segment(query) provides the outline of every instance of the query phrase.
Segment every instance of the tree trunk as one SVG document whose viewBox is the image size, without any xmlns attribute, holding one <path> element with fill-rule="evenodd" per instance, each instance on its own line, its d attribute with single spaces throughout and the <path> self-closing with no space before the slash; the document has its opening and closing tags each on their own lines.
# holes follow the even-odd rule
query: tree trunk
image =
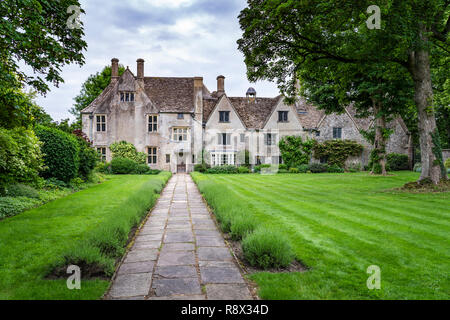
<svg viewBox="0 0 450 320">
<path fill-rule="evenodd" d="M 377 161 L 373 165 L 377 163 L 381 166 L 381 174 L 385 176 L 387 174 L 386 169 L 386 141 L 384 133 L 386 127 L 386 123 L 385 116 L 379 114 L 381 108 L 377 102 L 374 102 L 375 126 L 374 150 L 377 150 Z M 372 168 L 372 173 L 375 173 L 373 169 Z"/>
<path fill-rule="evenodd" d="M 418 113 L 418 125 L 420 142 L 421 160 L 421 174 L 419 181 L 430 178 L 434 184 L 437 184 L 441 179 L 445 177 L 441 171 L 441 169 L 433 150 L 435 146 L 432 140 L 432 134 L 436 134 L 437 130 L 435 115 L 433 107 L 433 95 L 431 77 L 429 53 L 425 48 L 419 48 L 409 54 L 409 70 L 412 75 L 415 85 L 415 101 Z M 424 34 L 424 28 L 421 34 L 421 39 L 425 44 L 428 40 Z"/>
</svg>

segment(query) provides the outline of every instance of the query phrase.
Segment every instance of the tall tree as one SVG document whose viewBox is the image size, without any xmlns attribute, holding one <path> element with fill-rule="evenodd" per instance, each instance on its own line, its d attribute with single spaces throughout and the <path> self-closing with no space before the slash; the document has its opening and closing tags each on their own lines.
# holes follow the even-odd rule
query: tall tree
<svg viewBox="0 0 450 320">
<path fill-rule="evenodd" d="M 307 1 L 287 0 L 248 0 L 248 7 L 243 10 L 239 17 L 243 35 L 238 41 L 239 49 L 244 53 L 248 76 L 251 81 L 262 79 L 276 80 L 283 93 L 292 96 L 295 92 L 296 73 L 304 67 L 306 61 L 332 61 L 361 64 L 393 62 L 405 69 L 414 83 L 414 100 L 417 108 L 422 164 L 422 171 L 420 179 L 430 178 L 435 184 L 447 176 L 442 169 L 442 154 L 439 148 L 439 135 L 436 127 L 430 66 L 430 51 L 435 46 L 439 46 L 446 55 L 449 51 L 450 13 L 449 0 L 378 0 L 381 17 L 380 28 L 369 29 L 368 21 L 371 17 L 366 10 L 374 4 L 372 0 L 363 0 L 355 2 L 343 0 L 326 1 L 314 0 Z"/>
<path fill-rule="evenodd" d="M 80 92 L 74 99 L 75 103 L 71 109 L 70 108 L 70 113 L 77 117 L 76 124 L 77 128 L 81 128 L 81 111 L 89 105 L 94 99 L 98 97 L 109 84 L 111 80 L 111 66 L 105 66 L 102 71 L 95 74 L 89 76 L 87 80 L 83 84 Z M 124 66 L 119 65 L 119 76 L 123 74 L 125 70 Z"/>
<path fill-rule="evenodd" d="M 307 63 L 303 69 L 298 72 L 302 84 L 301 93 L 328 113 L 336 112 L 340 113 L 344 111 L 344 107 L 351 104 L 355 108 L 357 117 L 374 117 L 374 131 L 363 133 L 373 145 L 371 156 L 372 172 L 386 175 L 386 146 L 388 137 L 391 133 L 386 126 L 389 122 L 407 110 L 413 99 L 412 84 L 405 71 L 398 68 L 393 64 L 382 64 L 376 63 L 363 65 L 348 63 L 344 64 L 336 61 L 329 61 L 319 60 L 319 61 Z"/>
<path fill-rule="evenodd" d="M 3 72 L 15 74 L 21 83 L 29 85 L 38 92 L 45 94 L 49 89 L 47 82 L 51 82 L 57 85 L 64 80 L 60 75 L 61 68 L 66 64 L 75 63 L 82 65 L 84 61 L 83 51 L 88 47 L 83 39 L 84 33 L 82 23 L 77 26 L 73 27 L 74 11 L 67 9 L 78 7 L 81 13 L 85 12 L 80 8 L 79 0 L 61 0 L 57 1 L 41 0 L 28 0 L 24 1 L 8 0 L 1 0 L 0 5 L 0 17 L 1 21 L 0 28 L 0 66 Z M 36 76 L 28 75 L 19 68 L 18 62 L 23 62 L 32 68 Z M 8 79 L 3 78 L 0 80 L 8 82 Z"/>
</svg>

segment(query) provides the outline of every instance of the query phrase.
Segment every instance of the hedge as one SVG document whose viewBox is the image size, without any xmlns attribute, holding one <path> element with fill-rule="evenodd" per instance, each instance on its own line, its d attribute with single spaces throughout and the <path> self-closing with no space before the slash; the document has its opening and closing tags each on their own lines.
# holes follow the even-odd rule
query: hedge
<svg viewBox="0 0 450 320">
<path fill-rule="evenodd" d="M 73 136 L 58 129 L 39 125 L 36 127 L 35 132 L 38 137 L 43 143 L 41 149 L 44 154 L 44 163 L 46 167 L 42 174 L 44 178 L 48 178 L 53 177 L 65 182 L 68 182 L 77 176 L 79 167 L 79 147 L 77 139 Z"/>
</svg>

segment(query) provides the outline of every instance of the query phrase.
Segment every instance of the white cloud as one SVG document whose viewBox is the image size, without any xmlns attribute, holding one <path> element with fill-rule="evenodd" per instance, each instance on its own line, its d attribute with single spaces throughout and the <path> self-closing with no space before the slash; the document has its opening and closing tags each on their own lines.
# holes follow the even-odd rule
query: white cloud
<svg viewBox="0 0 450 320">
<path fill-rule="evenodd" d="M 39 98 L 38 102 L 56 120 L 69 117 L 73 119 L 68 111 L 73 104 L 73 98 L 79 93 L 82 83 L 92 74 L 100 71 L 105 65 L 109 65 L 111 58 L 117 57 L 123 65 L 128 66 L 135 73 L 137 57 L 146 60 L 145 71 L 146 76 L 203 76 L 205 83 L 210 90 L 216 90 L 216 75 L 223 74 L 226 78 L 226 91 L 229 96 L 243 96 L 249 86 L 255 87 L 259 96 L 278 96 L 278 90 L 275 84 L 267 82 L 249 83 L 246 78 L 246 70 L 242 55 L 237 49 L 236 41 L 241 35 L 237 16 L 246 4 L 246 0 L 229 0 L 225 1 L 209 0 L 130 0 L 126 1 L 81 0 L 81 4 L 87 14 L 81 18 L 85 25 L 85 31 L 88 48 L 85 54 L 86 62 L 85 66 L 66 66 L 61 73 L 66 82 L 58 88 L 53 87 L 46 97 Z"/>
</svg>

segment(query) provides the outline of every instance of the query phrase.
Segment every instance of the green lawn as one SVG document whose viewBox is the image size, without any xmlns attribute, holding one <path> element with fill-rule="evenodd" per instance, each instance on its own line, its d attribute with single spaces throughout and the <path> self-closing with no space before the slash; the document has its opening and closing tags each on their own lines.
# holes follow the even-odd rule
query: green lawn
<svg viewBox="0 0 450 320">
<path fill-rule="evenodd" d="M 26 211 L 14 217 L 0 221 L 0 299 L 98 299 L 108 287 L 108 282 L 99 280 L 83 280 L 81 284 L 81 290 L 68 290 L 66 286 L 66 280 L 48 280 L 43 278 L 55 262 L 59 261 L 64 253 L 82 243 L 90 235 L 115 219 L 114 215 L 122 212 L 141 209 L 153 204 L 157 196 L 155 192 L 159 191 L 169 177 L 170 173 L 162 173 L 154 176 L 148 175 L 140 175 L 110 176 L 108 181 L 90 188 L 51 202 L 38 208 Z M 139 199 L 147 203 L 139 206 L 130 205 L 130 199 L 134 200 Z"/>
<path fill-rule="evenodd" d="M 394 176 L 382 177 L 369 175 L 365 173 L 343 174 L 282 174 L 269 176 L 265 175 L 207 175 L 194 173 L 193 177 L 207 200 L 217 210 L 241 210 L 252 216 L 259 224 L 281 231 L 291 240 L 297 258 L 309 267 L 308 271 L 301 273 L 296 272 L 275 274 L 264 272 L 251 275 L 251 279 L 258 283 L 260 296 L 264 299 L 450 299 L 450 193 L 416 194 L 397 192 L 391 190 L 418 178 L 418 174 L 410 172 L 396 172 Z M 381 290 L 369 290 L 365 284 L 369 275 L 365 272 L 370 265 L 378 265 L 381 269 Z"/>
</svg>

